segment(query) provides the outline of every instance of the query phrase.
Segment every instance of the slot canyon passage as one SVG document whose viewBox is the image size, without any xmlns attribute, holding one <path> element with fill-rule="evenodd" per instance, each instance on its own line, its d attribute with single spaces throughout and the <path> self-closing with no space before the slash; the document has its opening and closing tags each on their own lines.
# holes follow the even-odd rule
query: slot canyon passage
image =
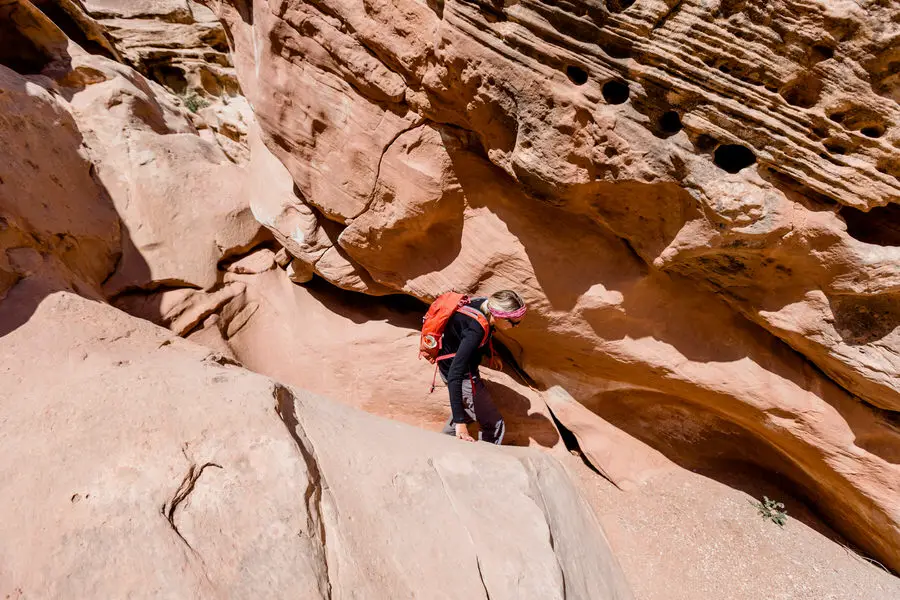
<svg viewBox="0 0 900 600">
<path fill-rule="evenodd" d="M 894 600 L 900 594 L 900 2 L 877 0 L 0 0 L 0 594 L 4 598 L 473 598 Z M 433 367 L 416 358 L 422 315 L 443 291 L 484 293 L 518 289 L 530 306 L 522 326 L 496 334 L 505 367 L 482 373 L 508 425 L 504 447 L 467 443 L 437 434 L 450 412 L 444 386 L 429 394 Z M 784 525 L 760 514 L 765 497 L 785 505 Z"/>
</svg>

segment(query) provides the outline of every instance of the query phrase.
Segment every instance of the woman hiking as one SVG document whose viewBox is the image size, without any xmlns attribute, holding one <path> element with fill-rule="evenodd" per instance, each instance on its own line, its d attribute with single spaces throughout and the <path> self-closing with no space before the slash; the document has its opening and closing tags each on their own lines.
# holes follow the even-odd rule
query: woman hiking
<svg viewBox="0 0 900 600">
<path fill-rule="evenodd" d="M 473 442 L 466 425 L 476 420 L 481 428 L 479 439 L 490 443 L 501 445 L 505 431 L 505 425 L 502 416 L 494 404 L 479 374 L 479 366 L 486 348 L 490 348 L 490 338 L 494 329 L 505 330 L 517 327 L 526 314 L 526 303 L 516 291 L 502 290 L 486 298 L 476 297 L 471 299 L 457 294 L 448 294 L 436 300 L 425 319 L 426 325 L 423 329 L 423 348 L 437 350 L 436 359 L 442 378 L 447 384 L 452 415 L 441 432 L 456 437 L 461 440 Z M 445 320 L 433 330 L 440 342 L 434 345 L 435 337 L 427 334 L 429 319 L 437 311 L 442 311 L 437 306 L 441 300 L 452 304 Z"/>
</svg>

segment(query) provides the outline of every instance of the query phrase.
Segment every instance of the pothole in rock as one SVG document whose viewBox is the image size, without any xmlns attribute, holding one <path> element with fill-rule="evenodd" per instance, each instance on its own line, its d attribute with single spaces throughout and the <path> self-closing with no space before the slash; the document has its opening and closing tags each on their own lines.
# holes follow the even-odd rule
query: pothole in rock
<svg viewBox="0 0 900 600">
<path fill-rule="evenodd" d="M 900 182 L 900 159 L 880 159 L 876 166 L 877 171 L 886 175 L 892 176 Z"/>
<path fill-rule="evenodd" d="M 632 57 L 632 49 L 629 43 L 623 42 L 619 40 L 614 40 L 602 41 L 600 45 L 606 54 L 615 59 L 627 59 Z"/>
<path fill-rule="evenodd" d="M 846 155 L 850 149 L 846 142 L 838 138 L 830 138 L 823 141 L 823 145 L 830 154 L 837 155 Z"/>
<path fill-rule="evenodd" d="M 610 12 L 615 13 L 623 12 L 634 4 L 636 0 L 607 0 L 606 5 L 607 8 Z"/>
<path fill-rule="evenodd" d="M 719 8 L 719 12 L 720 16 L 726 19 L 744 11 L 748 0 L 721 0 Z"/>
<path fill-rule="evenodd" d="M 877 296 L 873 297 L 859 296 L 836 296 L 829 299 L 834 319 L 834 326 L 844 343 L 853 346 L 871 344 L 877 342 L 890 335 L 900 326 L 900 308 L 893 297 Z"/>
<path fill-rule="evenodd" d="M 810 129 L 812 136 L 818 139 L 822 139 L 828 136 L 830 131 L 827 125 L 820 123 L 816 123 Z"/>
<path fill-rule="evenodd" d="M 588 73 L 581 67 L 574 65 L 569 65 L 566 69 L 566 73 L 569 79 L 575 84 L 580 86 L 585 84 L 588 79 Z"/>
<path fill-rule="evenodd" d="M 756 156 L 750 149 L 745 146 L 736 144 L 724 144 L 717 147 L 714 153 L 714 160 L 715 164 L 727 172 L 733 174 L 737 173 L 746 168 L 751 166 L 756 163 Z"/>
<path fill-rule="evenodd" d="M 830 120 L 841 125 L 846 129 L 852 131 L 859 131 L 861 134 L 871 138 L 878 138 L 884 135 L 887 129 L 887 125 L 884 118 L 877 112 L 868 108 L 850 105 L 850 106 L 829 110 L 827 114 Z"/>
<path fill-rule="evenodd" d="M 761 67 L 750 68 L 746 65 L 731 58 L 715 57 L 710 57 L 702 60 L 709 68 L 718 70 L 722 74 L 727 75 L 749 85 L 757 86 L 761 86 L 771 91 L 777 91 L 781 81 L 777 81 Z"/>
<path fill-rule="evenodd" d="M 630 92 L 628 84 L 621 81 L 613 80 L 605 83 L 602 88 L 602 93 L 606 102 L 613 105 L 623 104 L 628 100 Z"/>
<path fill-rule="evenodd" d="M 161 63 L 148 66 L 147 71 L 148 76 L 157 82 L 173 91 L 177 94 L 183 94 L 187 89 L 188 83 L 183 70 L 168 63 Z"/>
<path fill-rule="evenodd" d="M 871 126 L 862 128 L 859 132 L 864 135 L 871 138 L 878 138 L 883 135 L 885 130 L 884 127 L 879 125 L 880 126 Z"/>
<path fill-rule="evenodd" d="M 683 127 L 680 116 L 677 111 L 672 110 L 664 112 L 659 119 L 659 127 L 662 132 L 666 134 L 673 135 L 681 131 Z"/>
<path fill-rule="evenodd" d="M 809 51 L 810 60 L 813 64 L 833 58 L 834 54 L 834 48 L 824 45 L 814 45 Z"/>
<path fill-rule="evenodd" d="M 876 207 L 866 212 L 847 206 L 842 207 L 837 214 L 844 219 L 847 226 L 847 231 L 850 236 L 861 242 L 883 246 L 900 247 L 900 204 L 889 204 L 881 207 Z"/>
<path fill-rule="evenodd" d="M 704 153 L 712 152 L 718 144 L 717 140 L 713 137 L 707 134 L 698 134 L 692 141 L 697 151 Z"/>
<path fill-rule="evenodd" d="M 824 85 L 820 78 L 810 73 L 805 73 L 796 77 L 787 83 L 779 92 L 784 99 L 790 104 L 802 108 L 811 108 L 817 104 L 820 98 Z"/>
</svg>

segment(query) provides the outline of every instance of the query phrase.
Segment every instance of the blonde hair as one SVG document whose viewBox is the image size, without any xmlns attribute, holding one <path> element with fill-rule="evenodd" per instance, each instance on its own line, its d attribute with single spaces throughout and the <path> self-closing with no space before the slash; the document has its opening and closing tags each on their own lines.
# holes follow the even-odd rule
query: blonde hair
<svg viewBox="0 0 900 600">
<path fill-rule="evenodd" d="M 512 290 L 501 290 L 491 295 L 486 301 L 483 306 L 484 312 L 488 313 L 492 309 L 496 311 L 509 312 L 515 311 L 525 306 L 525 302 L 521 295 Z"/>
</svg>

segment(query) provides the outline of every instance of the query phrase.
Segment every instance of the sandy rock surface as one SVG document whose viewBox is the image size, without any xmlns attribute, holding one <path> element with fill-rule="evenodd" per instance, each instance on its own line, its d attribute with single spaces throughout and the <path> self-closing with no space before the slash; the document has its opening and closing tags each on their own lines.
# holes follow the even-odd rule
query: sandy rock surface
<svg viewBox="0 0 900 600">
<path fill-rule="evenodd" d="M 2 525 L 0 592 L 39 597 L 354 597 L 631 598 L 593 514 L 576 493 L 560 465 L 542 453 L 466 444 L 360 413 L 232 366 L 222 357 L 106 305 L 63 292 L 36 298 L 40 288 L 25 280 L 4 301 L 4 315 L 31 312 L 26 322 L 0 339 L 3 419 L 0 501 L 7 516 Z"/>
<path fill-rule="evenodd" d="M 623 493 L 588 470 L 580 461 L 573 457 L 564 464 L 598 515 L 635 595 L 642 600 L 692 600 L 704 598 L 795 600 L 890 600 L 900 595 L 900 580 L 848 547 L 845 541 L 823 524 L 801 499 L 747 468 L 734 465 L 713 477 L 682 470 L 670 471 L 656 475 L 631 492 Z M 755 505 L 765 494 L 787 505 L 788 520 L 783 528 L 761 517 Z"/>
<path fill-rule="evenodd" d="M 483 369 L 483 375 L 508 424 L 507 442 L 547 450 L 561 461 L 601 521 L 636 598 L 648 600 L 695 600 L 701 598 L 811 600 L 892 599 L 900 590 L 900 582 L 825 523 L 813 508 L 816 503 L 787 477 L 777 455 L 764 455 L 751 434 L 707 410 L 694 410 L 653 393 L 625 389 L 609 390 L 604 403 L 582 405 L 556 389 L 541 394 L 522 384 L 515 374 Z M 231 338 L 220 333 L 232 328 L 227 311 L 190 335 L 190 339 L 249 362 L 246 366 L 285 381 L 303 381 L 316 391 L 367 411 L 436 431 L 449 411 L 444 388 L 428 395 L 431 373 L 427 365 L 415 359 L 418 310 L 413 302 L 388 297 L 377 299 L 342 292 L 317 279 L 303 286 L 274 283 L 287 274 L 268 271 L 260 277 L 242 277 L 250 294 L 264 298 Z M 548 407 L 558 419 L 574 426 L 579 451 L 602 475 L 565 449 L 563 437 L 548 427 Z M 788 520 L 784 528 L 761 518 L 754 506 L 764 495 L 787 504 Z"/>
</svg>

